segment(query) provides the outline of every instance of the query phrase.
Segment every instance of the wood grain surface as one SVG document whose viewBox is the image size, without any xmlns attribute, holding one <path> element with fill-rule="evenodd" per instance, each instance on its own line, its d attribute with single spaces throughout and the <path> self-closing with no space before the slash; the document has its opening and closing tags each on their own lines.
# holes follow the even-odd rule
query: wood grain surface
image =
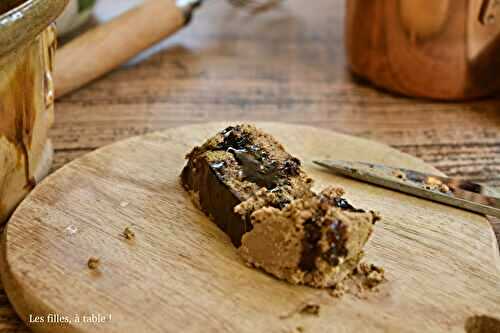
<svg viewBox="0 0 500 333">
<path fill-rule="evenodd" d="M 346 198 L 356 206 L 377 210 L 382 217 L 365 249 L 367 261 L 385 268 L 387 281 L 380 285 L 378 292 L 347 293 L 337 300 L 325 290 L 290 285 L 244 264 L 227 236 L 194 205 L 179 181 L 179 174 L 185 164 L 186 152 L 229 124 L 211 123 L 172 129 L 119 142 L 78 159 L 55 173 L 33 191 L 12 217 L 4 233 L 1 246 L 2 282 L 16 310 L 26 322 L 31 317 L 45 318 L 45 323 L 30 323 L 29 328 L 38 333 L 196 332 L 297 332 L 336 332 L 396 333 L 413 332 L 450 332 L 465 333 L 466 320 L 477 315 L 496 316 L 500 311 L 500 256 L 491 225 L 480 215 L 333 175 L 312 163 L 314 158 L 352 160 L 362 157 L 365 161 L 431 172 L 438 172 L 418 159 L 374 142 L 311 127 L 280 124 L 256 124 L 265 131 L 274 134 L 291 154 L 300 158 L 306 171 L 315 181 L 316 191 L 334 183 L 347 189 Z M 69 324 L 49 323 L 50 314 L 73 318 L 101 314 L 103 323 L 73 322 Z M 294 313 L 306 304 L 320 304 L 319 316 Z M 100 258 L 98 269 L 90 270 L 86 264 L 91 257 Z M 135 239 L 127 240 L 123 235 L 127 227 L 135 233 Z M 321 139 L 336 143 L 332 145 L 317 145 Z"/>
<path fill-rule="evenodd" d="M 190 27 L 138 57 L 127 65 L 79 91 L 58 101 L 56 108 L 56 122 L 51 134 L 56 150 L 54 170 L 77 157 L 123 138 L 190 123 L 201 123 L 212 120 L 246 120 L 279 121 L 312 125 L 383 142 L 424 160 L 450 176 L 464 177 L 500 188 L 500 99 L 496 98 L 460 104 L 440 103 L 404 98 L 374 89 L 350 75 L 345 65 L 343 37 L 344 2 L 340 0 L 287 1 L 277 10 L 256 16 L 233 8 L 222 0 L 210 0 L 198 11 Z M 99 0 L 95 21 L 107 20 L 136 4 L 140 0 Z M 2 293 L 0 297 L 0 332 L 26 332 Z M 492 221 L 498 237 L 500 233 L 500 223 Z"/>
</svg>

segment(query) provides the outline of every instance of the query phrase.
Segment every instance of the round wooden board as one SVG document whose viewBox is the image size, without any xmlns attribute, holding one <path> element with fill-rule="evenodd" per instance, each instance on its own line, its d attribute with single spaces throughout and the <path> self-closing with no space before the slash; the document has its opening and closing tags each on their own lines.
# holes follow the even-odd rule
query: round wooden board
<svg viewBox="0 0 500 333">
<path fill-rule="evenodd" d="M 26 321 L 40 315 L 46 322 L 28 325 L 36 332 L 293 332 L 302 328 L 304 332 L 463 332 L 467 318 L 479 314 L 500 314 L 499 254 L 493 231 L 486 219 L 478 215 L 329 174 L 311 163 L 313 159 L 339 159 L 368 161 L 432 172 L 438 172 L 419 160 L 380 144 L 315 128 L 280 124 L 257 124 L 284 144 L 287 150 L 304 161 L 305 168 L 316 181 L 317 189 L 333 183 L 345 187 L 348 199 L 356 206 L 380 211 L 383 216 L 366 248 L 366 260 L 385 267 L 387 280 L 377 292 L 367 294 L 365 299 L 349 293 L 338 299 L 329 295 L 327 291 L 289 285 L 244 265 L 226 236 L 194 206 L 179 183 L 179 175 L 187 152 L 226 125 L 221 123 L 179 128 L 126 140 L 96 151 L 67 165 L 40 184 L 20 206 L 11 219 L 3 236 L 2 279 L 9 297 L 21 317 Z M 69 316 L 102 315 L 104 322 L 60 324 L 47 322 L 49 314 Z M 321 305 L 319 316 L 289 315 L 306 302 L 315 302 Z M 91 256 L 100 257 L 101 264 L 97 273 L 87 269 L 87 261 Z M 127 241 L 120 235 L 127 226 L 136 233 L 136 241 Z"/>
</svg>

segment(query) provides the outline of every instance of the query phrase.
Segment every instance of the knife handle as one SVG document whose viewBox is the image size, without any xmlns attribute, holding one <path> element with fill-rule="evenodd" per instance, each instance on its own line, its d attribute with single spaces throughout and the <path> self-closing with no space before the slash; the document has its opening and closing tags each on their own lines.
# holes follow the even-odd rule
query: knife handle
<svg viewBox="0 0 500 333">
<path fill-rule="evenodd" d="M 180 6 L 173 0 L 148 0 L 139 6 L 130 10 L 124 14 L 83 34 L 67 44 L 56 52 L 54 80 L 56 89 L 56 99 L 81 87 L 114 69 L 129 60 L 142 51 L 165 38 L 173 34 L 189 22 L 192 10 L 199 5 L 201 1 L 182 1 L 186 5 Z"/>
</svg>

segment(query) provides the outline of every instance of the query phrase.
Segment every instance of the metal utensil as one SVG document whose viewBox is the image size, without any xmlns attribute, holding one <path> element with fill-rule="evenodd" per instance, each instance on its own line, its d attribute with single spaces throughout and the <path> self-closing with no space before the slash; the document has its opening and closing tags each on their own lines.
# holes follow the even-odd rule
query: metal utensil
<svg viewBox="0 0 500 333">
<path fill-rule="evenodd" d="M 255 13 L 265 11 L 274 7 L 280 4 L 284 0 L 228 0 L 228 2 L 237 7 L 242 7 L 250 9 L 251 11 Z"/>
<path fill-rule="evenodd" d="M 84 33 L 67 44 L 57 52 L 54 78 L 56 90 L 56 99 L 79 88 L 111 71 L 154 44 L 172 35 L 189 24 L 196 9 L 206 1 L 200 0 L 148 0 L 116 18 Z M 272 9 L 282 1 L 280 0 L 227 0 L 235 7 L 244 8 L 254 14 Z"/>
<path fill-rule="evenodd" d="M 337 173 L 356 179 L 381 186 L 419 197 L 475 212 L 493 216 L 500 217 L 500 199 L 493 196 L 491 192 L 485 186 L 464 180 L 444 177 L 436 175 L 427 174 L 417 171 L 374 164 L 361 162 L 341 161 L 325 161 L 313 161 L 317 164 Z"/>
</svg>

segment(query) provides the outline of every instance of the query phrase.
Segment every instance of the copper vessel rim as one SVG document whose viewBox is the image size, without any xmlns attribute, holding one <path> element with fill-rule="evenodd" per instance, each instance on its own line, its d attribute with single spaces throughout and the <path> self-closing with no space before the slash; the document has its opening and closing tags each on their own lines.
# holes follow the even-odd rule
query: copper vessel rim
<svg viewBox="0 0 500 333">
<path fill-rule="evenodd" d="M 24 44 L 35 38 L 52 22 L 53 22 L 66 6 L 68 0 L 27 0 L 0 15 L 0 57 L 11 52 Z"/>
</svg>

